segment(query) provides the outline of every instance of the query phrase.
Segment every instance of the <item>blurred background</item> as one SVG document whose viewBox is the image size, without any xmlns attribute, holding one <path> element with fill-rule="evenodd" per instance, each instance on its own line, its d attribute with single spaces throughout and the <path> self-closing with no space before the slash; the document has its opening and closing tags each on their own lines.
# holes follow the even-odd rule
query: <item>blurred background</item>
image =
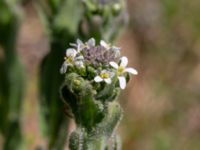
<svg viewBox="0 0 200 150">
<path fill-rule="evenodd" d="M 200 20 L 199 16 L 200 12 L 200 0 L 127 0 L 127 12 L 129 16 L 129 22 L 114 44 L 122 48 L 122 54 L 129 58 L 129 65 L 137 69 L 140 74 L 131 78 L 127 89 L 123 91 L 120 97 L 120 101 L 124 111 L 124 117 L 119 127 L 119 132 L 122 137 L 123 143 L 123 150 L 200 150 Z M 38 7 L 33 0 L 27 0 L 25 1 L 20 1 L 20 8 L 14 7 L 19 4 L 13 3 L 12 8 L 11 23 L 8 22 L 9 16 L 5 15 L 7 11 L 4 7 L 4 3 L 0 2 L 0 61 L 1 65 L 0 78 L 0 128 L 0 149 L 8 138 L 13 134 L 12 129 L 20 128 L 16 133 L 17 139 L 22 138 L 25 144 L 20 149 L 25 149 L 34 150 L 39 147 L 44 147 L 48 144 L 40 131 L 40 105 L 39 98 L 40 93 L 38 85 L 42 61 L 50 51 L 51 47 L 49 43 L 50 39 L 46 31 L 44 23 L 40 16 L 40 11 L 38 11 Z M 3 121 L 6 113 L 8 118 L 13 118 L 11 122 L 7 121 Z M 20 17 L 16 20 L 12 19 L 18 12 Z M 7 114 L 8 107 L 14 112 Z M 73 41 L 73 37 L 65 41 Z M 7 98 L 13 103 L 8 104 Z M 13 43 L 13 38 L 16 34 L 16 39 Z M 66 42 L 65 48 L 67 48 L 69 42 Z M 11 145 L 17 143 L 12 140 Z M 19 97 L 19 101 L 13 100 Z M 67 126 L 72 126 L 69 122 Z M 50 79 L 48 82 L 55 81 Z M 11 93 L 6 88 L 10 89 Z"/>
</svg>

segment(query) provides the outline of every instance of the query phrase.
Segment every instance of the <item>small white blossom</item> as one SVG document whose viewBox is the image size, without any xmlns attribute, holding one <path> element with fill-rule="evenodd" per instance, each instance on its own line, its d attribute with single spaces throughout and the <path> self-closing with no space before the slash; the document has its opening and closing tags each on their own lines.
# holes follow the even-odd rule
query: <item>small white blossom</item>
<svg viewBox="0 0 200 150">
<path fill-rule="evenodd" d="M 106 70 L 102 70 L 100 74 L 101 75 L 96 76 L 94 79 L 95 82 L 102 82 L 103 81 L 107 83 L 107 84 L 111 84 L 112 80 L 111 79 L 113 76 L 112 72 Z"/>
<path fill-rule="evenodd" d="M 66 57 L 75 58 L 77 54 L 77 51 L 75 49 L 71 48 L 70 48 L 66 50 Z"/>
<path fill-rule="evenodd" d="M 126 68 L 127 64 L 128 64 L 128 60 L 127 57 L 123 57 L 122 56 L 121 61 L 119 66 L 116 62 L 110 62 L 110 65 L 117 70 L 117 74 L 119 82 L 120 87 L 121 89 L 125 89 L 126 85 L 126 78 L 124 76 L 125 73 L 130 73 L 136 75 L 138 74 L 137 70 L 136 70 L 133 68 Z"/>
<path fill-rule="evenodd" d="M 67 71 L 68 66 L 71 66 L 76 65 L 78 67 L 82 67 L 83 65 L 83 58 L 84 60 L 83 56 L 77 56 L 78 52 L 74 49 L 72 48 L 70 48 L 66 50 L 66 57 L 64 58 L 65 60 L 60 70 L 60 73 L 63 74 Z"/>
<path fill-rule="evenodd" d="M 83 50 L 83 49 L 87 47 L 88 48 L 96 47 L 95 46 L 96 42 L 94 38 L 90 38 L 86 43 L 84 43 L 79 39 L 77 39 L 76 43 L 71 43 L 70 45 L 76 48 L 77 50 L 77 52 L 79 52 Z"/>
<path fill-rule="evenodd" d="M 77 50 L 77 52 L 79 52 L 83 50 L 84 47 L 85 49 L 86 45 L 79 39 L 77 39 L 76 43 L 70 43 L 70 46 L 72 46 L 76 48 Z"/>
</svg>

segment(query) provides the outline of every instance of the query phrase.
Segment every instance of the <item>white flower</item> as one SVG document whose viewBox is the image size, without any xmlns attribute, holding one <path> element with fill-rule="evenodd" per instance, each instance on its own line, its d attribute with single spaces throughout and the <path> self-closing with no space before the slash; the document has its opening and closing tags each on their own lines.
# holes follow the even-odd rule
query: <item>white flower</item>
<svg viewBox="0 0 200 150">
<path fill-rule="evenodd" d="M 77 50 L 77 52 L 79 52 L 83 50 L 83 49 L 87 47 L 87 48 L 91 48 L 96 46 L 95 45 L 96 42 L 94 38 L 90 38 L 86 43 L 84 43 L 79 39 L 77 39 L 76 43 L 71 43 L 70 45 L 76 48 Z"/>
<path fill-rule="evenodd" d="M 111 79 L 113 76 L 112 72 L 106 70 L 102 70 L 100 74 L 101 75 L 96 76 L 94 79 L 95 82 L 102 82 L 103 81 L 107 83 L 107 84 L 111 84 L 112 80 Z"/>
<path fill-rule="evenodd" d="M 76 43 L 70 43 L 71 46 L 76 47 L 77 51 L 78 52 L 82 51 L 84 47 L 85 49 L 86 45 L 79 39 L 78 40 L 77 38 Z"/>
<path fill-rule="evenodd" d="M 84 43 L 79 39 L 76 40 L 76 43 L 70 43 L 70 45 L 77 48 L 77 52 L 79 52 L 85 48 L 86 47 L 90 48 L 95 47 L 95 44 L 96 42 L 94 38 L 90 38 L 86 43 Z"/>
<path fill-rule="evenodd" d="M 127 64 L 128 64 L 128 60 L 126 56 L 125 58 L 124 55 L 121 59 L 120 65 L 119 65 L 115 62 L 110 62 L 110 65 L 117 70 L 117 74 L 119 82 L 120 87 L 121 89 L 125 89 L 126 85 L 126 78 L 124 76 L 125 73 L 130 73 L 136 75 L 138 74 L 137 70 L 136 70 L 133 68 L 126 68 Z"/>
<path fill-rule="evenodd" d="M 66 50 L 66 57 L 64 58 L 65 60 L 60 70 L 60 73 L 63 74 L 67 71 L 68 66 L 71 66 L 76 65 L 78 67 L 83 67 L 83 58 L 84 60 L 83 56 L 77 56 L 78 52 L 74 49 L 72 48 L 70 48 Z"/>
</svg>

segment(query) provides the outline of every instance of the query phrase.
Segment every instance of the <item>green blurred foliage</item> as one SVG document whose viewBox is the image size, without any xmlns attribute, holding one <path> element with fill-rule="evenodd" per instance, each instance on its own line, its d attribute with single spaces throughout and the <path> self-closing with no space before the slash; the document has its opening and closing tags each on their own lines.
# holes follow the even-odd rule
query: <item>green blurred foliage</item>
<svg viewBox="0 0 200 150">
<path fill-rule="evenodd" d="M 19 60 L 16 50 L 16 46 L 18 31 L 20 23 L 21 17 L 21 13 L 19 9 L 19 1 L 0 1 L 0 45 L 2 48 L 3 54 L 3 58 L 0 62 L 0 130 L 4 138 L 3 149 L 8 150 L 18 149 L 22 149 L 22 140 L 21 123 L 20 125 L 21 119 L 21 106 L 23 98 L 24 88 L 24 73 L 23 68 Z"/>
<path fill-rule="evenodd" d="M 200 29 L 198 16 L 200 8 L 200 2 L 195 0 L 188 1 L 184 0 L 177 1 L 171 0 L 153 1 L 155 0 L 143 0 L 139 2 L 132 0 L 130 12 L 131 29 L 132 29 L 138 47 L 140 69 L 141 80 L 146 84 L 141 85 L 142 93 L 140 98 L 137 97 L 142 106 L 138 108 L 134 106 L 137 110 L 130 112 L 133 119 L 129 122 L 124 121 L 129 125 L 124 125 L 130 129 L 133 124 L 132 130 L 128 131 L 130 137 L 126 141 L 131 148 L 131 149 L 154 150 L 176 150 L 180 149 L 189 150 L 187 149 L 195 150 L 200 148 L 199 142 L 196 140 L 200 138 L 200 128 L 199 116 L 200 104 L 199 100 L 200 96 L 199 92 L 200 88 L 199 77 L 200 73 L 199 68 L 200 57 L 199 52 L 199 39 L 200 35 L 199 30 Z M 142 109 L 147 108 L 143 111 L 137 109 Z M 128 146 L 124 148 L 129 150 Z M 130 117 L 127 113 L 127 118 Z"/>
<path fill-rule="evenodd" d="M 200 20 L 198 15 L 200 10 L 200 2 L 197 0 L 181 0 L 177 1 L 173 0 L 129 0 L 130 23 L 130 27 L 134 36 L 132 37 L 138 48 L 138 58 L 140 67 L 139 71 L 142 83 L 140 83 L 144 94 L 137 97 L 143 107 L 131 106 L 132 110 L 125 110 L 126 113 L 122 128 L 124 133 L 124 150 L 138 150 L 199 150 L 200 146 L 199 141 L 200 136 L 199 121 L 198 117 L 200 106 L 199 100 L 200 96 L 199 91 L 200 86 L 199 82 L 200 38 Z M 69 43 L 74 42 L 76 38 L 87 39 L 92 36 L 98 39 L 102 38 L 111 42 L 118 32 L 118 28 L 124 25 L 124 13 L 118 16 L 122 19 L 113 20 L 113 10 L 109 8 L 105 8 L 104 14 L 100 7 L 93 4 L 89 5 L 83 5 L 77 0 L 47 0 L 45 1 L 38 1 L 41 5 L 38 7 L 41 18 L 49 35 L 50 47 L 51 51 L 44 59 L 41 68 L 41 108 L 44 135 L 48 138 L 50 147 L 56 147 L 59 149 L 65 143 L 66 129 L 67 123 L 63 120 L 67 120 L 63 113 L 63 105 L 60 100 L 58 90 L 63 79 L 59 72 L 63 60 L 62 58 Z M 3 57 L 0 61 L 0 129 L 2 134 L 9 139 L 12 135 L 17 137 L 16 139 L 20 141 L 21 134 L 19 120 L 24 76 L 18 57 L 15 50 L 16 42 L 16 37 L 20 20 L 18 8 L 16 6 L 17 1 L 11 1 L 0 0 L 0 47 L 3 48 Z M 62 140 L 56 137 L 61 134 L 64 134 Z M 19 144 L 19 142 L 9 140 L 13 143 Z M 104 24 L 109 23 L 109 25 Z"/>
<path fill-rule="evenodd" d="M 76 28 L 77 30 L 78 22 L 81 16 L 81 11 L 76 11 L 75 7 L 81 2 L 77 1 L 59 0 L 56 1 L 50 0 L 48 1 L 39 1 L 38 9 L 43 22 L 46 28 L 45 28 L 48 33 L 50 42 L 50 51 L 48 55 L 44 58 L 41 65 L 40 78 L 40 89 L 41 115 L 40 120 L 43 134 L 48 140 L 49 149 L 63 149 L 66 140 L 68 124 L 67 117 L 63 114 L 64 109 L 62 101 L 60 99 L 59 91 L 63 78 L 58 71 L 61 66 L 63 61 L 63 55 L 65 52 L 66 47 L 68 42 L 72 42 L 74 40 L 77 33 Z M 71 19 L 71 15 L 75 17 L 75 19 Z"/>
</svg>

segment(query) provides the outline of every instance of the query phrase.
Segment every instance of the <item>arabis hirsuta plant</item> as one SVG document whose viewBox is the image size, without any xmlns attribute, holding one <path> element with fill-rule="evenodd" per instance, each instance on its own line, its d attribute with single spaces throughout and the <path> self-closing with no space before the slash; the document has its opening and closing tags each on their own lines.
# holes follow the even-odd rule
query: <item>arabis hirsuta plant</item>
<svg viewBox="0 0 200 150">
<path fill-rule="evenodd" d="M 60 92 L 64 103 L 71 109 L 71 113 L 74 117 L 77 127 L 77 129 L 70 135 L 69 142 L 69 146 L 71 150 L 103 150 L 108 149 L 109 145 L 109 139 L 114 136 L 113 146 L 114 144 L 114 149 L 120 150 L 120 144 L 118 138 L 116 138 L 115 130 L 120 121 L 122 117 L 122 110 L 120 105 L 116 99 L 120 92 L 120 89 L 125 89 L 128 80 L 126 80 L 128 75 L 132 74 L 136 75 L 137 71 L 133 68 L 127 67 L 128 63 L 128 60 L 126 56 L 120 57 L 120 48 L 107 43 L 104 41 L 102 39 L 98 45 L 93 37 L 86 42 L 82 42 L 79 38 L 75 43 L 69 44 L 73 47 L 67 49 L 63 64 L 60 70 L 61 73 L 65 75 L 65 80 L 61 88 Z"/>
</svg>

